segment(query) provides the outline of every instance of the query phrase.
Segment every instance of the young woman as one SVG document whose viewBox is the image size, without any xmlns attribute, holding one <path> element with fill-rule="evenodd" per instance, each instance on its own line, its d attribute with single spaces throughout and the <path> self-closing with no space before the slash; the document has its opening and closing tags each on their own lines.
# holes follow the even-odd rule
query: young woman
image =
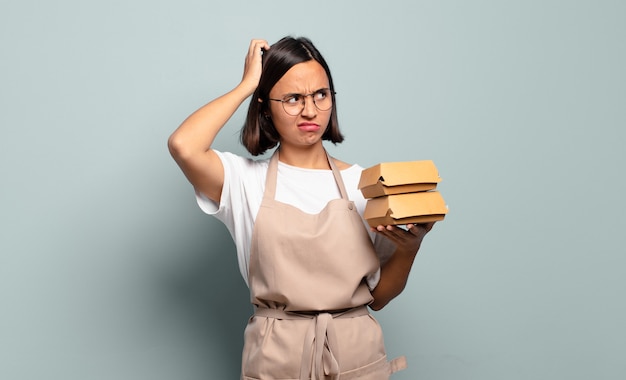
<svg viewBox="0 0 626 380">
<path fill-rule="evenodd" d="M 264 40 L 252 40 L 245 61 L 243 79 L 233 90 L 203 106 L 187 118 L 171 136 L 168 143 L 172 155 L 195 189 L 197 201 L 202 210 L 226 224 L 236 244 L 241 274 L 248 285 L 255 312 L 245 329 L 242 362 L 242 379 L 384 379 L 405 366 L 403 358 L 387 361 L 380 324 L 369 314 L 368 308 L 381 309 L 404 289 L 411 267 L 422 240 L 434 224 L 408 225 L 406 230 L 389 225 L 368 230 L 362 217 L 365 201 L 357 187 L 362 168 L 328 156 L 323 144 L 324 139 L 338 144 L 343 138 L 338 126 L 335 91 L 330 71 L 323 57 L 309 39 L 286 37 L 271 46 Z M 246 122 L 241 132 L 241 142 L 255 157 L 277 146 L 270 159 L 250 159 L 212 149 L 214 138 L 242 103 L 251 96 Z"/>
</svg>

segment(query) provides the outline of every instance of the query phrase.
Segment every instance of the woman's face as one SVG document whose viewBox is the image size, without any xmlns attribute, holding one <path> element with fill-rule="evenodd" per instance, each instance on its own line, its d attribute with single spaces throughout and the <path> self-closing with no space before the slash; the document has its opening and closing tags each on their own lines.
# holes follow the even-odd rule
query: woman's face
<svg viewBox="0 0 626 380">
<path fill-rule="evenodd" d="M 313 96 L 304 96 L 305 106 L 298 115 L 293 116 L 287 113 L 280 101 L 270 101 L 269 110 L 274 125 L 280 136 L 281 147 L 289 145 L 302 147 L 321 144 L 322 137 L 330 121 L 332 107 L 325 111 L 320 111 L 313 102 Z M 284 74 L 271 90 L 269 95 L 270 99 L 285 99 L 294 94 L 304 95 L 313 94 L 320 90 L 329 88 L 329 80 L 322 66 L 316 60 L 309 60 L 295 65 Z"/>
</svg>

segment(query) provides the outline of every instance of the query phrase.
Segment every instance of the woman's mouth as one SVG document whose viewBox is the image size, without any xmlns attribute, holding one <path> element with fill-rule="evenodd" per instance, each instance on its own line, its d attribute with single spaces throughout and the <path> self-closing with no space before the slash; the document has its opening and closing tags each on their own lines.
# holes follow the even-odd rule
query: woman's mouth
<svg viewBox="0 0 626 380">
<path fill-rule="evenodd" d="M 302 131 L 307 132 L 315 132 L 319 130 L 320 128 L 320 126 L 319 125 L 315 123 L 311 123 L 305 122 L 306 123 L 302 123 L 298 124 L 298 128 Z"/>
</svg>

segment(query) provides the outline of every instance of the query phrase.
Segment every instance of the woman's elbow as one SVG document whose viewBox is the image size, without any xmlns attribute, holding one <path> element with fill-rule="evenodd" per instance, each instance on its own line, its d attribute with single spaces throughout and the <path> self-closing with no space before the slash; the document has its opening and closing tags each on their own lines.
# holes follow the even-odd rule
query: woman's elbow
<svg viewBox="0 0 626 380">
<path fill-rule="evenodd" d="M 181 138 L 174 133 L 168 138 L 167 142 L 167 146 L 170 153 L 173 158 L 178 161 L 183 159 L 189 154 L 185 144 L 184 143 Z"/>
<path fill-rule="evenodd" d="M 383 301 L 377 300 L 375 299 L 369 306 L 372 310 L 377 311 L 379 311 L 383 309 L 388 303 L 388 301 Z"/>
</svg>

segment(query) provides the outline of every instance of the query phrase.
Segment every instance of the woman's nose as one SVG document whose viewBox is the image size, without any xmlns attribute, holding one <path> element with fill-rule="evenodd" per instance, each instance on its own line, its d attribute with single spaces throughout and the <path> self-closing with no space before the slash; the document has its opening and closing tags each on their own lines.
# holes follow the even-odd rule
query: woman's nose
<svg viewBox="0 0 626 380">
<path fill-rule="evenodd" d="M 302 115 L 308 117 L 312 117 L 316 115 L 317 113 L 317 108 L 311 95 L 307 96 L 306 95 L 303 99 L 304 104 L 303 107 Z"/>
</svg>

